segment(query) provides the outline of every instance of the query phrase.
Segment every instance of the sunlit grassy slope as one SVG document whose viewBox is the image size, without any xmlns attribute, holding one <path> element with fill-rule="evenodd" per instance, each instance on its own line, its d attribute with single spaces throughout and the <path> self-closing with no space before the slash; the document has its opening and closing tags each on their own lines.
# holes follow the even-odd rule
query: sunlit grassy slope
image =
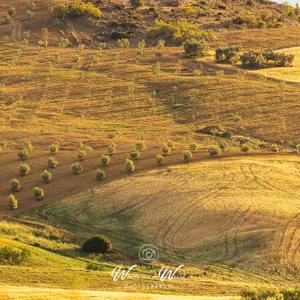
<svg viewBox="0 0 300 300">
<path fill-rule="evenodd" d="M 298 227 L 299 205 L 299 158 L 277 156 L 273 158 L 261 157 L 252 158 L 230 159 L 192 164 L 187 166 L 174 167 L 170 170 L 155 171 L 115 181 L 96 189 L 67 198 L 59 202 L 36 209 L 31 216 L 45 221 L 63 226 L 82 238 L 100 232 L 105 234 L 114 241 L 115 246 L 135 257 L 140 245 L 150 243 L 157 245 L 161 250 L 161 260 L 173 263 L 220 266 L 224 268 L 236 267 L 241 270 L 247 269 L 246 279 L 255 281 L 263 275 L 266 280 L 274 281 L 287 279 L 298 282 L 300 232 Z"/>
</svg>

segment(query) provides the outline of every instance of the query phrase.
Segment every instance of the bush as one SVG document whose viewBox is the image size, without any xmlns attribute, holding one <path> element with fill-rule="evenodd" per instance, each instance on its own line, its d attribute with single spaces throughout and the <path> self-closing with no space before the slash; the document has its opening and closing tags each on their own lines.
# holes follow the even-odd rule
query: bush
<svg viewBox="0 0 300 300">
<path fill-rule="evenodd" d="M 19 265 L 26 261 L 30 256 L 30 251 L 24 248 L 20 250 L 15 250 L 10 247 L 6 246 L 1 248 L 0 249 L 0 264 L 5 265 Z"/>
<path fill-rule="evenodd" d="M 136 144 L 136 149 L 141 152 L 147 150 L 147 146 L 144 144 L 146 143 L 140 142 Z"/>
<path fill-rule="evenodd" d="M 84 160 L 86 158 L 86 154 L 87 155 L 85 150 L 79 150 L 78 154 L 77 155 L 77 159 L 80 161 Z"/>
<path fill-rule="evenodd" d="M 189 146 L 189 147 L 192 152 L 196 152 L 198 149 L 199 145 L 198 144 L 194 142 L 195 143 L 191 143 Z"/>
<path fill-rule="evenodd" d="M 99 181 L 101 181 L 105 179 L 106 175 L 104 170 L 98 169 L 96 171 L 96 179 Z"/>
<path fill-rule="evenodd" d="M 240 149 L 241 149 L 241 152 L 246 153 L 250 152 L 252 149 L 251 145 L 247 144 L 243 144 L 245 145 L 242 145 Z"/>
<path fill-rule="evenodd" d="M 117 42 L 119 48 L 124 48 L 122 49 L 129 48 L 130 44 L 130 41 L 126 38 L 121 38 L 123 39 L 118 39 Z"/>
<path fill-rule="evenodd" d="M 45 182 L 43 183 L 49 183 L 52 179 L 52 174 L 48 171 L 46 170 L 45 169 L 41 175 L 41 179 Z"/>
<path fill-rule="evenodd" d="M 239 46 L 230 46 L 228 47 L 220 47 L 216 49 L 215 54 L 215 58 L 217 63 L 235 64 L 236 63 L 238 62 L 240 53 L 241 51 L 241 47 Z"/>
<path fill-rule="evenodd" d="M 23 149 L 24 150 L 20 150 L 18 153 L 18 157 L 21 161 L 25 161 L 27 158 L 28 160 L 29 154 L 27 149 Z"/>
<path fill-rule="evenodd" d="M 281 292 L 276 288 L 269 287 L 261 288 L 258 289 L 253 287 L 249 287 L 251 288 L 246 288 L 241 291 L 240 294 L 242 300 L 266 300 L 270 299 L 275 300 L 281 300 L 285 299 L 288 300 L 290 299 L 293 300 L 298 298 L 287 298 L 283 296 L 283 292 Z"/>
<path fill-rule="evenodd" d="M 275 153 L 279 152 L 279 149 L 277 144 L 272 144 L 271 147 L 271 151 Z"/>
<path fill-rule="evenodd" d="M 101 160 L 100 158 L 101 164 L 103 167 L 106 167 L 110 165 L 110 157 L 107 155 L 102 155 Z"/>
<path fill-rule="evenodd" d="M 7 13 L 8 11 L 8 15 L 11 17 L 13 17 L 14 16 L 16 12 L 16 8 L 14 7 L 9 7 Z"/>
<path fill-rule="evenodd" d="M 190 40 L 189 40 L 184 43 L 184 49 L 187 56 L 192 58 L 197 57 L 203 57 L 205 52 L 207 49 L 206 41 L 203 39 L 198 40 L 194 39 Z"/>
<path fill-rule="evenodd" d="M 216 156 L 220 155 L 222 151 L 219 147 L 220 146 L 212 146 L 214 147 L 210 147 L 208 150 L 209 155 L 212 156 Z"/>
<path fill-rule="evenodd" d="M 53 157 L 49 157 L 48 160 L 48 167 L 52 169 L 56 168 L 58 164 L 58 161 Z"/>
<path fill-rule="evenodd" d="M 107 153 L 111 155 L 115 153 L 116 153 L 117 145 L 114 143 L 110 144 L 107 148 Z"/>
<path fill-rule="evenodd" d="M 183 160 L 184 162 L 188 162 L 191 161 L 192 157 L 192 153 L 189 151 L 185 150 L 185 152 L 184 150 L 182 154 Z"/>
<path fill-rule="evenodd" d="M 29 165 L 25 164 L 21 164 L 19 167 L 19 175 L 21 176 L 25 176 L 29 174 L 30 173 L 30 169 Z"/>
<path fill-rule="evenodd" d="M 0 146 L 3 150 L 7 150 L 8 146 L 8 143 L 5 141 L 0 141 Z"/>
<path fill-rule="evenodd" d="M 125 170 L 127 173 L 131 173 L 134 172 L 135 168 L 135 165 L 133 161 L 129 159 L 126 159 L 125 164 Z"/>
<path fill-rule="evenodd" d="M 130 151 L 130 155 L 131 159 L 136 160 L 140 159 L 140 153 L 137 149 L 133 149 Z"/>
<path fill-rule="evenodd" d="M 162 155 L 166 156 L 170 154 L 171 150 L 171 149 L 167 144 L 163 146 L 162 151 Z"/>
<path fill-rule="evenodd" d="M 144 6 L 144 1 L 142 0 L 130 0 L 130 4 L 134 7 L 135 7 L 135 8 Z"/>
<path fill-rule="evenodd" d="M 162 155 L 158 154 L 157 156 L 156 154 L 156 161 L 158 165 L 162 165 L 164 160 L 164 157 Z"/>
<path fill-rule="evenodd" d="M 20 181 L 16 179 L 12 179 L 10 182 L 10 189 L 12 193 L 15 193 L 20 191 L 21 187 Z"/>
<path fill-rule="evenodd" d="M 57 144 L 52 144 L 51 146 L 50 144 L 49 151 L 50 155 L 54 155 L 58 153 L 59 149 L 59 148 Z"/>
<path fill-rule="evenodd" d="M 14 210 L 18 208 L 18 201 L 14 195 L 12 193 L 10 196 L 9 194 L 8 201 L 8 209 L 13 210 Z"/>
<path fill-rule="evenodd" d="M 82 251 L 86 253 L 105 253 L 112 249 L 112 244 L 108 238 L 102 235 L 98 235 L 90 238 L 86 241 L 84 243 L 82 247 Z"/>
<path fill-rule="evenodd" d="M 34 197 L 35 195 L 36 200 L 40 201 L 41 200 L 44 198 L 44 191 L 43 189 L 38 187 L 34 187 L 33 191 Z"/>
<path fill-rule="evenodd" d="M 83 172 L 83 167 L 77 162 L 75 164 L 74 162 L 71 166 L 72 172 L 74 175 L 77 175 Z"/>
<path fill-rule="evenodd" d="M 242 62 L 242 66 L 245 68 L 258 68 L 263 67 L 263 66 L 265 62 L 262 52 L 250 50 L 250 51 L 243 53 L 240 58 Z"/>
<path fill-rule="evenodd" d="M 25 150 L 26 148 L 29 152 L 33 151 L 33 146 L 31 142 L 25 142 Z"/>
</svg>

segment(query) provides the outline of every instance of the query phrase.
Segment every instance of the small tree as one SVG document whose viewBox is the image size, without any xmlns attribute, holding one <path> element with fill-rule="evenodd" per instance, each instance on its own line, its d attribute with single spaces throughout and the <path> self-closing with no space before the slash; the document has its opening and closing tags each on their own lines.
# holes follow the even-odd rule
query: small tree
<svg viewBox="0 0 300 300">
<path fill-rule="evenodd" d="M 25 161 L 27 158 L 28 160 L 29 154 L 27 149 L 23 149 L 24 150 L 20 150 L 18 153 L 18 157 L 21 161 Z"/>
<path fill-rule="evenodd" d="M 15 193 L 20 191 L 21 187 L 20 181 L 16 179 L 12 179 L 10 182 L 10 189 L 12 193 Z"/>
<path fill-rule="evenodd" d="M 29 165 L 25 164 L 21 164 L 19 167 L 19 175 L 21 176 L 25 176 L 29 174 L 30 173 L 30 169 Z"/>
<path fill-rule="evenodd" d="M 42 179 L 44 183 L 49 183 L 52 179 L 52 174 L 48 171 L 46 170 L 45 169 L 41 175 L 41 179 Z"/>
<path fill-rule="evenodd" d="M 196 152 L 198 149 L 199 145 L 198 144 L 194 142 L 195 143 L 191 143 L 189 146 L 189 147 L 192 152 Z"/>
<path fill-rule="evenodd" d="M 8 198 L 8 209 L 13 210 L 17 209 L 18 207 L 18 201 L 14 195 L 12 193 Z"/>
<path fill-rule="evenodd" d="M 115 153 L 116 153 L 117 145 L 114 143 L 110 144 L 107 148 L 107 153 L 111 155 Z"/>
<path fill-rule="evenodd" d="M 161 154 L 157 154 L 159 155 L 156 155 L 156 161 L 158 165 L 162 165 L 164 160 L 164 158 Z"/>
<path fill-rule="evenodd" d="M 71 166 L 72 172 L 74 175 L 77 175 L 83 172 L 83 167 L 77 162 L 75 164 L 74 162 Z"/>
<path fill-rule="evenodd" d="M 34 187 L 33 192 L 34 195 L 37 201 L 39 201 L 43 199 L 44 197 L 44 191 L 43 189 L 38 187 Z"/>
<path fill-rule="evenodd" d="M 144 1 L 142 0 L 130 0 L 130 4 L 135 8 L 141 7 L 144 6 Z"/>
<path fill-rule="evenodd" d="M 107 155 L 102 155 L 101 159 L 100 162 L 101 160 L 101 165 L 105 167 L 109 166 L 110 164 L 110 157 Z"/>
<path fill-rule="evenodd" d="M 131 159 L 136 160 L 138 160 L 140 157 L 140 153 L 137 149 L 133 149 L 130 151 L 130 155 Z"/>
<path fill-rule="evenodd" d="M 53 157 L 49 157 L 48 160 L 48 167 L 52 169 L 56 168 L 58 164 L 58 161 Z"/>
<path fill-rule="evenodd" d="M 171 150 L 171 149 L 167 144 L 163 146 L 162 151 L 162 155 L 166 156 L 170 154 Z"/>
<path fill-rule="evenodd" d="M 98 169 L 96 171 L 96 179 L 99 181 L 101 181 L 105 179 L 106 175 L 104 170 Z"/>
<path fill-rule="evenodd" d="M 79 150 L 78 154 L 77 155 L 77 159 L 80 161 L 84 160 L 86 158 L 86 154 L 87 155 L 85 150 Z"/>
<path fill-rule="evenodd" d="M 207 49 L 206 41 L 203 39 L 200 40 L 193 39 L 186 41 L 184 44 L 184 49 L 187 56 L 192 58 L 197 57 L 203 57 L 205 52 Z"/>
<path fill-rule="evenodd" d="M 135 168 L 135 165 L 133 161 L 129 159 L 126 159 L 125 164 L 125 170 L 127 173 L 131 173 L 134 172 Z"/>
<path fill-rule="evenodd" d="M 136 144 L 136 149 L 141 152 L 147 150 L 147 148 L 145 144 L 146 143 L 140 142 Z"/>
<path fill-rule="evenodd" d="M 52 144 L 51 146 L 50 144 L 49 151 L 50 155 L 56 155 L 58 153 L 59 149 L 58 145 L 56 144 Z"/>
<path fill-rule="evenodd" d="M 82 251 L 86 253 L 105 253 L 112 249 L 112 244 L 105 236 L 101 235 L 97 235 L 88 239 L 83 245 L 82 247 Z"/>
<path fill-rule="evenodd" d="M 217 146 L 213 146 L 209 148 L 208 151 L 209 155 L 212 156 L 217 156 L 221 154 L 222 150 Z"/>
<path fill-rule="evenodd" d="M 247 144 L 243 144 L 245 145 L 242 145 L 240 149 L 241 149 L 241 152 L 246 153 L 250 152 L 252 149 L 251 145 Z"/>
<path fill-rule="evenodd" d="M 189 151 L 185 150 L 185 152 L 184 150 L 182 154 L 183 160 L 184 162 L 188 162 L 191 161 L 192 157 L 192 153 Z"/>
</svg>

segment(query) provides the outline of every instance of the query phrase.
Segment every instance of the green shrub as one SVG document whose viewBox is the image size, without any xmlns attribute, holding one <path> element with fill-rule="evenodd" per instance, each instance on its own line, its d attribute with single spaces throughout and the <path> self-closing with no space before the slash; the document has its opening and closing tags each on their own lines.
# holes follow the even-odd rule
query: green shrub
<svg viewBox="0 0 300 300">
<path fill-rule="evenodd" d="M 117 145 L 114 143 L 110 144 L 107 148 L 107 153 L 111 155 L 115 153 L 116 153 Z"/>
<path fill-rule="evenodd" d="M 19 175 L 21 176 L 25 176 L 29 174 L 30 173 L 30 169 L 29 165 L 25 164 L 21 164 L 19 167 Z"/>
<path fill-rule="evenodd" d="M 272 144 L 270 150 L 271 148 L 271 151 L 275 153 L 279 152 L 279 149 L 277 144 Z"/>
<path fill-rule="evenodd" d="M 56 168 L 58 164 L 58 161 L 53 157 L 49 157 L 48 160 L 48 167 L 52 169 Z"/>
<path fill-rule="evenodd" d="M 189 147 L 192 152 L 196 152 L 198 149 L 199 145 L 195 142 L 194 142 L 190 144 Z"/>
<path fill-rule="evenodd" d="M 129 159 L 126 159 L 125 164 L 125 170 L 127 173 L 131 173 L 134 172 L 135 168 L 135 165 L 133 161 Z"/>
<path fill-rule="evenodd" d="M 34 195 L 37 201 L 39 201 L 43 199 L 44 197 L 44 191 L 43 189 L 38 187 L 34 187 L 33 192 Z"/>
<path fill-rule="evenodd" d="M 24 262 L 27 261 L 31 254 L 29 250 L 24 248 L 20 250 L 15 250 L 10 247 L 6 246 L 1 248 L 0 249 L 0 264 L 3 265 L 20 265 Z"/>
<path fill-rule="evenodd" d="M 82 251 L 86 253 L 105 253 L 112 249 L 112 244 L 107 237 L 106 237 L 102 235 L 98 235 L 90 238 L 86 241 L 84 243 L 82 247 Z"/>
<path fill-rule="evenodd" d="M 104 271 L 104 267 L 103 265 L 95 264 L 97 263 L 88 262 L 86 266 L 86 270 L 97 271 Z"/>
<path fill-rule="evenodd" d="M 227 142 L 223 141 L 219 141 L 218 143 L 218 147 L 223 151 L 221 152 L 227 151 L 229 148 L 229 144 Z"/>
<path fill-rule="evenodd" d="M 11 17 L 13 17 L 14 16 L 16 12 L 16 8 L 14 7 L 9 7 L 7 13 L 8 11 L 8 15 Z"/>
<path fill-rule="evenodd" d="M 18 151 L 18 158 L 22 161 L 24 161 L 28 159 L 29 155 L 28 151 L 27 149 L 23 149 L 23 150 Z"/>
<path fill-rule="evenodd" d="M 250 50 L 251 51 L 245 52 L 240 56 L 240 58 L 242 62 L 242 66 L 245 68 L 259 68 L 264 66 L 265 60 L 262 54 L 262 52 Z"/>
<path fill-rule="evenodd" d="M 253 287 L 249 287 L 244 289 L 240 292 L 241 299 L 244 300 L 291 300 L 298 299 L 296 298 L 285 298 L 282 292 L 280 292 L 277 288 L 269 287 L 260 288 L 258 289 Z"/>
<path fill-rule="evenodd" d="M 121 38 L 123 39 L 118 39 L 117 42 L 119 48 L 124 48 L 122 49 L 126 48 L 129 48 L 130 44 L 129 40 L 126 38 Z"/>
<path fill-rule="evenodd" d="M 156 161 L 158 165 L 162 165 L 164 160 L 164 158 L 161 154 L 157 154 L 159 155 L 156 155 Z"/>
<path fill-rule="evenodd" d="M 192 157 L 192 153 L 190 151 L 186 150 L 185 151 L 184 150 L 182 154 L 183 160 L 184 162 L 188 162 L 191 161 Z"/>
<path fill-rule="evenodd" d="M 166 143 L 167 146 L 171 149 L 173 149 L 175 146 L 173 141 L 172 140 L 168 140 Z"/>
<path fill-rule="evenodd" d="M 107 155 L 102 155 L 101 159 L 100 160 L 102 166 L 105 167 L 109 166 L 110 164 L 110 157 Z"/>
<path fill-rule="evenodd" d="M 74 175 L 77 175 L 83 172 L 83 167 L 77 162 L 75 164 L 74 162 L 71 166 L 72 172 Z"/>
<path fill-rule="evenodd" d="M 130 155 L 131 159 L 136 160 L 140 159 L 140 153 L 137 149 L 133 149 L 130 151 Z"/>
<path fill-rule="evenodd" d="M 49 146 L 49 151 L 50 155 L 55 155 L 57 154 L 59 150 L 59 146 L 57 144 L 53 144 Z"/>
<path fill-rule="evenodd" d="M 96 179 L 99 181 L 101 181 L 105 179 L 106 175 L 104 170 L 98 169 L 96 171 Z"/>
<path fill-rule="evenodd" d="M 18 201 L 14 195 L 12 193 L 10 196 L 9 194 L 8 201 L 8 209 L 13 210 L 14 210 L 18 208 Z"/>
<path fill-rule="evenodd" d="M 228 47 L 220 47 L 216 49 L 215 54 L 215 58 L 217 63 L 234 64 L 238 62 L 241 50 L 241 47 L 239 46 L 230 46 Z"/>
<path fill-rule="evenodd" d="M 136 144 L 136 149 L 141 152 L 147 150 L 147 146 L 144 144 L 146 143 L 140 142 Z"/>
<path fill-rule="evenodd" d="M 207 45 L 205 40 L 203 39 L 198 40 L 194 39 L 193 39 L 186 41 L 184 44 L 184 50 L 186 55 L 191 58 L 199 57 L 203 57 L 205 53 L 206 50 L 207 52 Z"/>
<path fill-rule="evenodd" d="M 46 170 L 45 169 L 41 175 L 41 179 L 42 179 L 44 183 L 49 183 L 52 179 L 52 174 L 48 171 Z"/>
<path fill-rule="evenodd" d="M 219 147 L 220 146 L 213 146 L 209 148 L 208 151 L 209 155 L 212 156 L 216 156 L 220 155 L 222 151 Z"/>
<path fill-rule="evenodd" d="M 243 144 L 240 149 L 241 149 L 241 152 L 246 153 L 250 152 L 252 149 L 251 145 L 247 144 Z"/>
<path fill-rule="evenodd" d="M 170 154 L 171 150 L 171 149 L 166 143 L 162 148 L 162 155 L 166 156 Z"/>
<path fill-rule="evenodd" d="M 142 0 L 130 0 L 130 4 L 135 8 L 144 6 L 144 1 Z"/>
<path fill-rule="evenodd" d="M 77 158 L 79 161 L 83 161 L 86 157 L 86 155 L 87 155 L 85 150 L 79 150 L 78 155 L 77 153 Z"/>
<path fill-rule="evenodd" d="M 16 179 L 12 179 L 10 182 L 10 189 L 12 193 L 15 193 L 20 191 L 21 187 L 20 181 Z"/>
</svg>

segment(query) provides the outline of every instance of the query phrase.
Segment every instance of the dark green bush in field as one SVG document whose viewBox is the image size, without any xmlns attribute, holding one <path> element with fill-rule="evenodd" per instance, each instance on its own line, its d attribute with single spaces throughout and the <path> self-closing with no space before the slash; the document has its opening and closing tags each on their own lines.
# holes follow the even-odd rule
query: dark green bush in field
<svg viewBox="0 0 300 300">
<path fill-rule="evenodd" d="M 51 146 L 50 144 L 49 151 L 50 155 L 54 155 L 58 153 L 59 149 L 59 146 L 56 144 L 52 144 Z"/>
<path fill-rule="evenodd" d="M 19 167 L 19 175 L 21 176 L 25 176 L 29 174 L 30 173 L 30 169 L 29 165 L 25 164 L 21 164 Z"/>
<path fill-rule="evenodd" d="M 101 160 L 100 158 L 101 165 L 105 167 L 109 166 L 110 162 L 110 157 L 107 155 L 102 155 Z"/>
<path fill-rule="evenodd" d="M 96 171 L 96 179 L 99 181 L 101 181 L 105 179 L 106 175 L 104 170 L 98 169 Z"/>
<path fill-rule="evenodd" d="M 33 192 L 34 195 L 37 201 L 41 201 L 44 197 L 45 196 L 44 191 L 43 189 L 38 187 L 34 187 Z"/>
<path fill-rule="evenodd" d="M 199 145 L 196 143 L 194 142 L 190 144 L 189 147 L 192 152 L 196 152 L 198 149 Z"/>
<path fill-rule="evenodd" d="M 27 149 L 23 149 L 23 150 L 18 151 L 18 158 L 22 161 L 24 161 L 28 159 L 29 155 L 28 151 Z"/>
<path fill-rule="evenodd" d="M 271 148 L 271 151 L 275 153 L 279 152 L 279 148 L 277 144 L 272 144 L 270 150 Z"/>
<path fill-rule="evenodd" d="M 173 149 L 175 146 L 173 141 L 172 140 L 168 140 L 166 144 L 170 149 Z"/>
<path fill-rule="evenodd" d="M 246 153 L 250 152 L 252 149 L 251 145 L 247 144 L 243 144 L 245 145 L 242 145 L 240 149 L 241 149 L 241 152 Z"/>
<path fill-rule="evenodd" d="M 129 159 L 126 159 L 125 164 L 125 170 L 127 173 L 131 173 L 134 172 L 135 168 L 135 165 L 133 161 Z"/>
<path fill-rule="evenodd" d="M 193 58 L 198 57 L 202 57 L 205 55 L 205 51 L 207 51 L 207 45 L 205 40 L 203 39 L 198 40 L 194 39 L 193 39 L 185 42 L 184 45 L 185 54 L 189 57 Z"/>
<path fill-rule="evenodd" d="M 217 156 L 221 154 L 222 150 L 217 146 L 213 146 L 209 148 L 208 151 L 209 155 L 212 156 Z"/>
<path fill-rule="evenodd" d="M 215 54 L 215 58 L 217 63 L 233 64 L 238 63 L 241 50 L 241 47 L 239 46 L 230 46 L 228 47 L 220 47 L 216 49 Z"/>
<path fill-rule="evenodd" d="M 45 169 L 41 175 L 41 179 L 42 179 L 44 183 L 49 183 L 52 179 L 52 174 L 48 171 L 46 170 Z"/>
<path fill-rule="evenodd" d="M 86 157 L 87 154 L 85 150 L 79 150 L 77 155 L 77 159 L 80 161 L 83 161 Z"/>
<path fill-rule="evenodd" d="M 48 160 L 48 167 L 52 169 L 56 168 L 58 164 L 58 161 L 53 157 L 49 157 Z"/>
<path fill-rule="evenodd" d="M 156 155 L 156 161 L 158 165 L 162 165 L 164 160 L 164 158 L 161 154 L 157 154 L 159 155 Z"/>
<path fill-rule="evenodd" d="M 86 253 L 105 253 L 112 249 L 112 244 L 107 237 L 106 237 L 102 235 L 98 235 L 90 238 L 86 241 L 85 242 L 82 247 L 82 251 Z"/>
<path fill-rule="evenodd" d="M 192 153 L 190 151 L 186 150 L 184 152 L 183 150 L 182 157 L 184 162 L 188 162 L 191 161 L 192 157 Z"/>
<path fill-rule="evenodd" d="M 13 210 L 14 210 L 18 208 L 18 201 L 14 195 L 12 193 L 10 196 L 9 194 L 8 201 L 8 209 Z"/>
<path fill-rule="evenodd" d="M 14 7 L 9 7 L 7 13 L 8 11 L 8 15 L 11 17 L 13 17 L 14 16 L 16 12 L 16 8 Z"/>
<path fill-rule="evenodd" d="M 263 67 L 265 62 L 262 52 L 250 50 L 251 51 L 245 52 L 240 56 L 240 59 L 244 68 L 258 68 Z"/>
<path fill-rule="evenodd" d="M 171 150 L 171 149 L 167 144 L 163 146 L 162 149 L 162 155 L 166 156 L 170 154 Z"/>
<path fill-rule="evenodd" d="M 140 142 L 136 144 L 136 149 L 141 152 L 142 151 L 148 150 L 147 149 L 147 148 L 145 144 L 146 143 Z"/>
<path fill-rule="evenodd" d="M 20 250 L 15 250 L 10 247 L 6 246 L 1 248 L 0 249 L 0 264 L 5 265 L 19 265 L 26 261 L 30 256 L 30 252 L 29 250 L 24 248 Z"/>
<path fill-rule="evenodd" d="M 20 191 L 21 187 L 20 181 L 16 179 L 12 179 L 10 182 L 10 187 L 11 187 L 10 189 L 12 193 L 15 193 Z"/>
<path fill-rule="evenodd" d="M 86 266 L 86 270 L 97 271 L 104 271 L 104 267 L 103 265 L 95 264 L 97 263 L 88 262 Z"/>
<path fill-rule="evenodd" d="M 33 151 L 33 146 L 31 142 L 25 142 L 25 150 L 26 148 L 29 152 Z"/>
<path fill-rule="evenodd" d="M 77 162 L 75 164 L 74 162 L 71 166 L 72 172 L 74 175 L 77 175 L 83 172 L 83 167 Z"/>
<path fill-rule="evenodd" d="M 110 144 L 107 148 L 107 153 L 111 155 L 115 153 L 116 153 L 117 145 L 114 143 Z"/>
<path fill-rule="evenodd" d="M 130 0 L 130 4 L 134 7 L 135 7 L 135 8 L 144 6 L 144 1 L 142 0 Z"/>
<path fill-rule="evenodd" d="M 0 141 L 0 146 L 3 150 L 7 150 L 8 146 L 8 143 L 5 141 Z"/>
<path fill-rule="evenodd" d="M 140 159 L 140 153 L 137 149 L 133 149 L 130 151 L 130 155 L 131 159 L 136 160 Z"/>
</svg>

